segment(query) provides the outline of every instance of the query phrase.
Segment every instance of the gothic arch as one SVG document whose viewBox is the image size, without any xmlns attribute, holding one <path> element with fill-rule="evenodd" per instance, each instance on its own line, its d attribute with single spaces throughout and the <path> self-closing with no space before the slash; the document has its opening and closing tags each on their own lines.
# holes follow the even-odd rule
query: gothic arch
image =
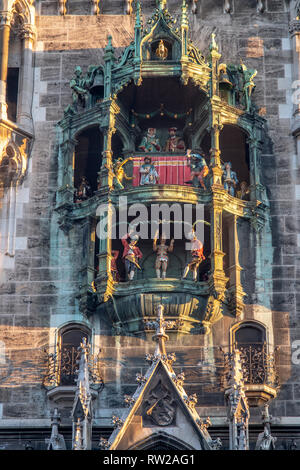
<svg viewBox="0 0 300 470">
<path fill-rule="evenodd" d="M 195 450 L 194 448 L 185 442 L 175 437 L 164 432 L 159 431 L 149 436 L 142 440 L 137 442 L 128 449 L 129 450 L 173 450 Z"/>
<path fill-rule="evenodd" d="M 257 320 L 244 320 L 237 323 L 232 326 L 229 333 L 230 335 L 230 344 L 232 349 L 235 342 L 235 336 L 238 331 L 244 327 L 250 327 L 255 328 L 263 332 L 265 339 L 266 343 L 270 343 L 270 333 L 268 327 L 263 323 Z"/>
</svg>

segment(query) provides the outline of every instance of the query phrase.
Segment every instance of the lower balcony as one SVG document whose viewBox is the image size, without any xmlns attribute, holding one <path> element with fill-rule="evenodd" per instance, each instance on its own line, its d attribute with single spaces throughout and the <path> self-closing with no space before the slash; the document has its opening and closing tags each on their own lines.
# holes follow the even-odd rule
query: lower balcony
<svg viewBox="0 0 300 470">
<path fill-rule="evenodd" d="M 46 354 L 47 369 L 43 380 L 43 384 L 47 391 L 47 395 L 54 403 L 63 407 L 72 407 L 77 387 L 77 376 L 78 364 L 80 353 L 77 347 L 68 346 L 61 349 L 58 353 L 52 354 Z M 103 388 L 103 382 L 99 368 L 99 361 L 90 354 L 90 366 L 91 388 L 92 397 L 93 399 L 97 398 L 98 394 Z"/>
<path fill-rule="evenodd" d="M 276 352 L 270 352 L 270 347 L 265 343 L 255 343 L 253 344 L 239 344 L 235 346 L 240 350 L 243 367 L 245 386 L 245 392 L 248 400 L 249 406 L 261 406 L 265 404 L 276 397 L 279 386 L 279 381 L 276 369 Z"/>
</svg>

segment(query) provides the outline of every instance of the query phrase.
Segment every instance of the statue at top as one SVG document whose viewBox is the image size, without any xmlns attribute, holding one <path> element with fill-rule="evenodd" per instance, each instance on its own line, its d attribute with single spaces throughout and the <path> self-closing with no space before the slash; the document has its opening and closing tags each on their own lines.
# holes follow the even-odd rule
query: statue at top
<svg viewBox="0 0 300 470">
<path fill-rule="evenodd" d="M 241 64 L 239 68 L 239 72 L 242 74 L 243 84 L 243 95 L 244 103 L 243 103 L 245 107 L 247 112 L 249 112 L 251 107 L 251 96 L 255 88 L 255 85 L 253 80 L 254 78 L 257 74 L 257 70 L 253 69 L 247 69 L 247 67 L 241 61 Z"/>
<path fill-rule="evenodd" d="M 86 82 L 84 78 L 82 76 L 82 71 L 80 66 L 76 66 L 74 72 L 74 77 L 71 79 L 70 83 L 70 87 L 72 91 L 72 101 L 73 99 L 72 106 L 73 109 L 76 113 L 78 110 L 78 103 L 85 107 L 88 91 L 86 87 Z"/>
</svg>

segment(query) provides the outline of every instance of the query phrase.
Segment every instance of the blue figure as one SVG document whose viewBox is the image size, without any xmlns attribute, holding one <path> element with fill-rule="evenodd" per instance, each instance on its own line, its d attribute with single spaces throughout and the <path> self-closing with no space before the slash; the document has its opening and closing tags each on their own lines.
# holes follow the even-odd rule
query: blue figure
<svg viewBox="0 0 300 470">
<path fill-rule="evenodd" d="M 208 175 L 209 171 L 205 158 L 198 153 L 187 150 L 187 154 L 188 164 L 190 166 L 191 172 L 191 180 L 194 186 L 200 185 L 204 190 L 207 189 L 205 185 L 204 178 Z"/>
<path fill-rule="evenodd" d="M 228 191 L 228 192 L 231 196 L 235 196 L 236 188 L 237 185 L 239 181 L 238 181 L 236 172 L 233 171 L 231 162 L 225 162 L 223 166 L 223 167 L 224 189 Z"/>
<path fill-rule="evenodd" d="M 151 162 L 151 158 L 147 156 L 144 159 L 144 164 L 142 165 L 141 166 L 139 171 L 141 176 L 140 181 L 140 185 L 157 184 L 159 177 L 158 173 L 155 167 Z"/>
</svg>

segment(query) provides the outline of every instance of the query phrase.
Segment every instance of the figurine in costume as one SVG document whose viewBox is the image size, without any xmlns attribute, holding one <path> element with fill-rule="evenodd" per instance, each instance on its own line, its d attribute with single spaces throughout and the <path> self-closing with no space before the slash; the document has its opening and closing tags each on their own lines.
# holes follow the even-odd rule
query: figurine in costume
<svg viewBox="0 0 300 470">
<path fill-rule="evenodd" d="M 112 250 L 111 253 L 111 264 L 110 266 L 113 279 L 115 282 L 119 282 L 120 278 L 117 266 L 117 261 L 119 254 L 119 250 Z"/>
<path fill-rule="evenodd" d="M 247 183 L 247 182 L 244 181 L 240 183 L 240 189 L 241 190 L 237 191 L 237 197 L 243 200 L 250 200 L 250 192 L 249 187 Z"/>
<path fill-rule="evenodd" d="M 132 160 L 132 156 L 128 158 L 123 160 L 120 158 L 118 159 L 114 165 L 114 168 L 113 173 L 118 185 L 121 189 L 124 189 L 124 187 L 122 183 L 124 178 L 127 180 L 131 180 L 132 178 L 127 175 L 124 169 L 124 166 L 127 162 Z"/>
<path fill-rule="evenodd" d="M 128 240 L 130 234 L 126 234 L 121 240 L 124 247 L 122 259 L 125 261 L 125 266 L 129 281 L 132 281 L 134 277 L 137 268 L 141 269 L 137 261 L 143 257 L 142 253 L 136 245 L 138 240 L 131 238 L 129 243 Z"/>
<path fill-rule="evenodd" d="M 188 164 L 191 170 L 191 182 L 192 182 L 194 186 L 198 186 L 198 182 L 200 185 L 204 190 L 207 189 L 204 182 L 204 178 L 208 175 L 209 171 L 205 158 L 201 155 L 199 153 L 193 152 L 189 149 L 188 148 L 187 153 Z"/>
<path fill-rule="evenodd" d="M 186 265 L 182 279 L 184 279 L 187 277 L 189 270 L 191 270 L 193 274 L 193 280 L 197 282 L 197 279 L 198 269 L 200 265 L 205 259 L 205 257 L 203 253 L 203 243 L 199 240 L 198 240 L 194 231 L 192 231 L 191 236 L 191 261 Z"/>
<path fill-rule="evenodd" d="M 235 196 L 235 189 L 239 181 L 238 181 L 236 173 L 232 170 L 232 166 L 231 162 L 225 162 L 223 166 L 223 171 L 224 187 L 228 192 L 231 196 Z"/>
<path fill-rule="evenodd" d="M 87 199 L 91 196 L 92 192 L 91 187 L 87 179 L 83 176 L 81 179 L 80 185 L 79 186 L 77 190 L 76 188 L 75 195 L 75 202 L 78 203 L 79 203 Z"/>
<path fill-rule="evenodd" d="M 75 112 L 76 111 L 78 110 L 78 103 L 79 103 L 84 107 L 85 107 L 88 91 L 86 88 L 86 83 L 84 78 L 82 78 L 82 71 L 80 66 L 76 66 L 74 73 L 74 77 L 71 79 L 70 83 L 70 87 L 72 91 L 72 97 L 73 101 L 72 106 Z"/>
<path fill-rule="evenodd" d="M 176 152 L 185 151 L 185 144 L 183 140 L 180 137 L 176 136 L 177 127 L 172 127 L 168 129 L 169 134 L 169 138 L 167 140 L 165 148 L 165 152 Z"/>
<path fill-rule="evenodd" d="M 145 157 L 144 160 L 144 164 L 142 164 L 139 171 L 141 176 L 140 183 L 140 185 L 156 184 L 158 181 L 159 176 L 155 167 L 151 162 L 151 158 L 149 157 Z"/>
<path fill-rule="evenodd" d="M 173 251 L 174 243 L 174 239 L 172 239 L 169 247 L 166 243 L 166 240 L 164 236 L 161 237 L 159 246 L 157 243 L 158 232 L 157 232 L 154 239 L 153 244 L 153 251 L 157 253 L 156 261 L 155 266 L 157 278 L 160 279 L 161 277 L 161 269 L 162 271 L 162 279 L 166 279 L 166 273 L 169 259 L 168 254 L 168 252 L 172 252 Z"/>
<path fill-rule="evenodd" d="M 161 147 L 159 141 L 156 137 L 156 129 L 154 128 L 149 128 L 146 136 L 144 136 L 141 143 L 139 147 L 139 149 L 145 152 L 153 153 L 154 152 L 159 152 L 161 151 Z"/>
</svg>

